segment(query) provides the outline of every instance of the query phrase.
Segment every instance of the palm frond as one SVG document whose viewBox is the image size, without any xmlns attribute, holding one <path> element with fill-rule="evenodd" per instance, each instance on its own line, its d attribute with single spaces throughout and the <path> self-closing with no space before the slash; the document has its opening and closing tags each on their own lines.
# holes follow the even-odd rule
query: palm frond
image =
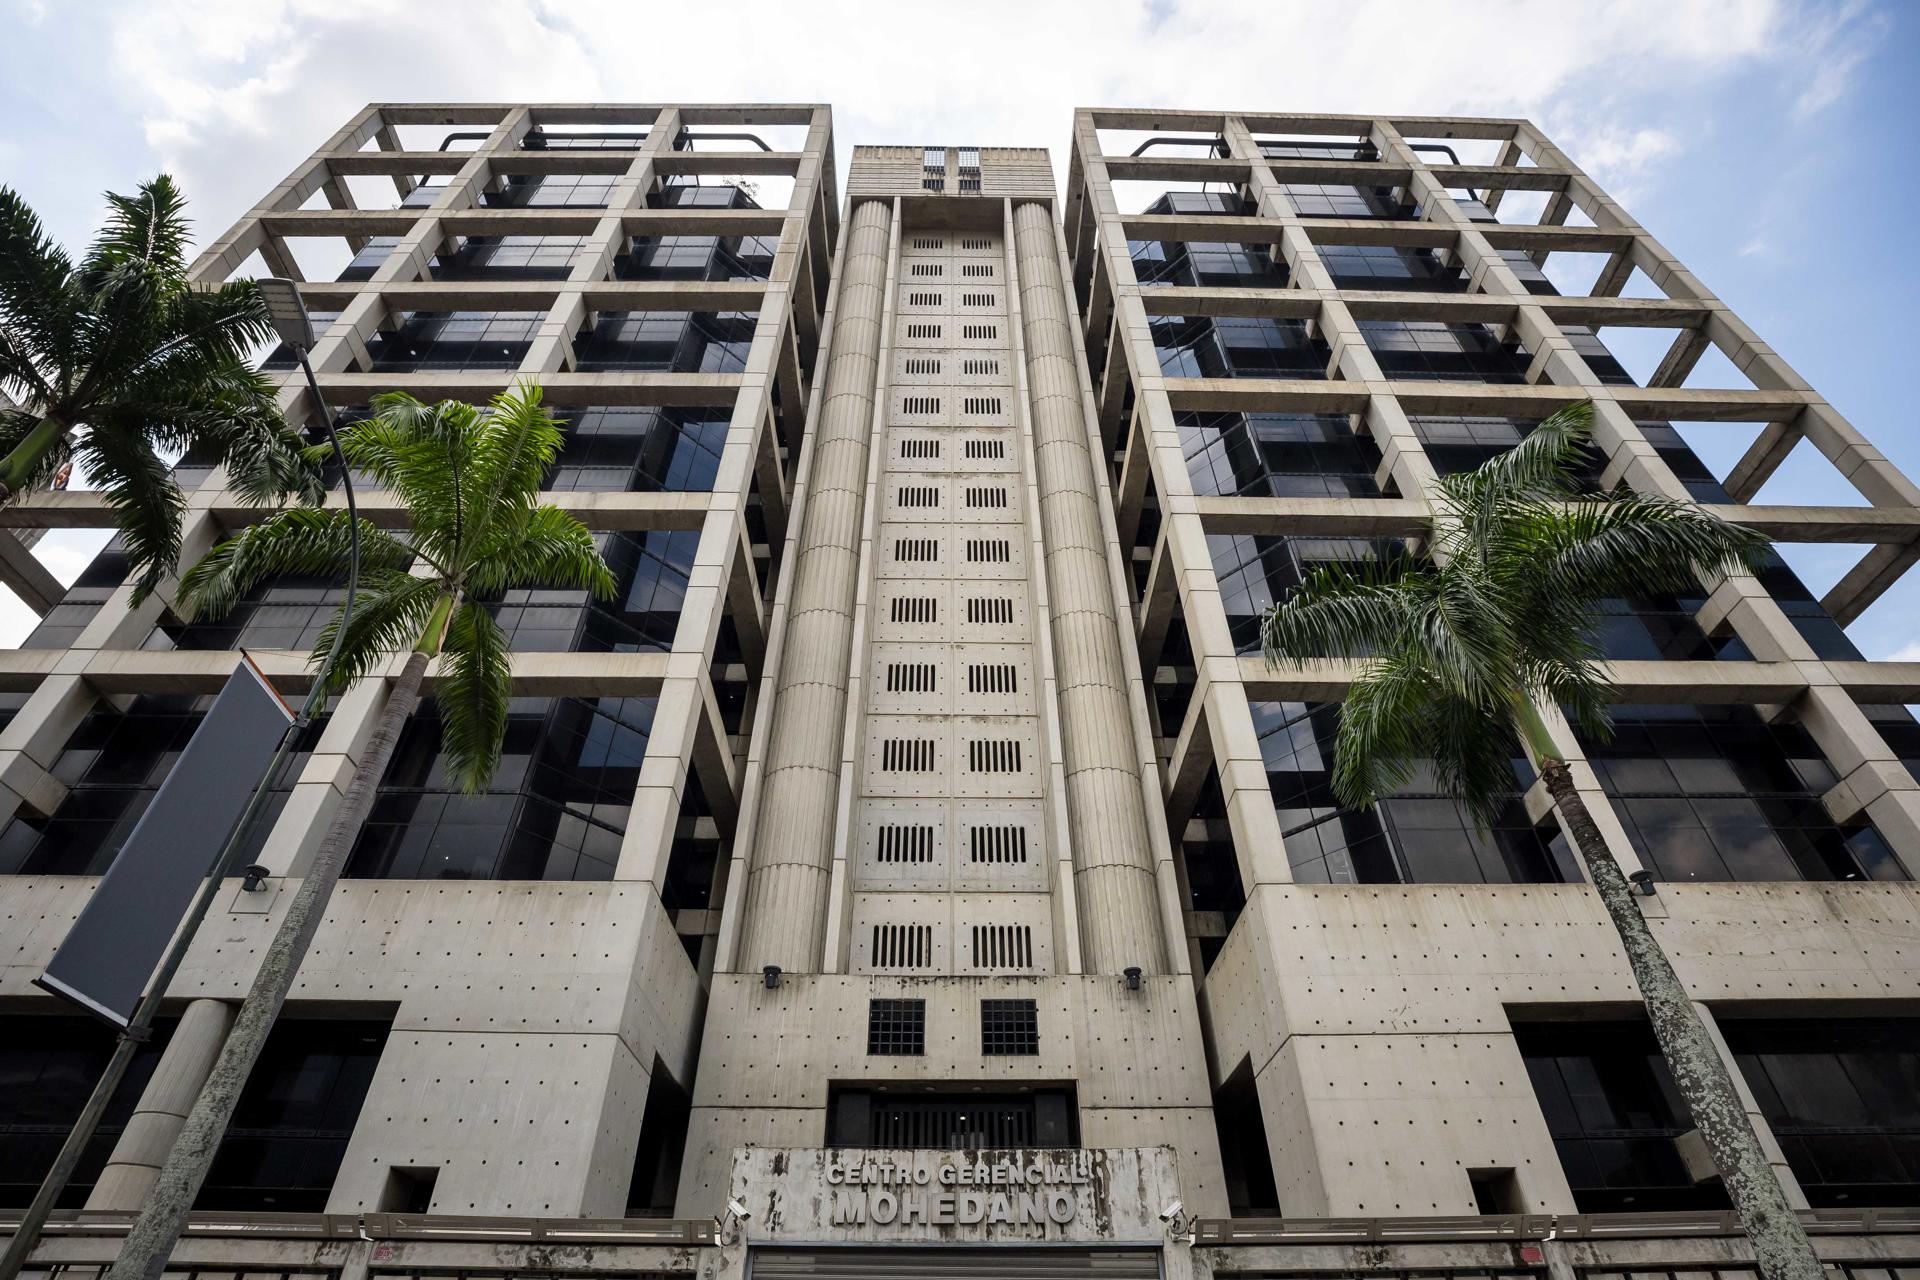
<svg viewBox="0 0 1920 1280">
<path fill-rule="evenodd" d="M 505 634 L 484 605 L 469 600 L 454 611 L 442 651 L 443 674 L 435 694 L 442 723 L 442 747 L 449 772 L 469 794 L 486 788 L 499 764 L 511 695 L 511 663 Z"/>
<path fill-rule="evenodd" d="M 326 683 L 330 693 L 342 690 L 361 679 L 394 652 L 413 648 L 445 588 L 437 579 L 417 577 L 402 571 L 385 569 L 363 574 L 351 616 L 343 633 L 338 612 L 324 627 L 309 661 L 311 666 L 320 670 L 337 641 L 340 653 Z"/>
<path fill-rule="evenodd" d="M 1438 700 L 1444 696 L 1442 686 L 1415 650 L 1403 648 L 1369 661 L 1360 677 L 1350 686 L 1341 708 L 1340 732 L 1336 743 L 1332 787 L 1335 796 L 1344 806 L 1368 808 L 1400 788 L 1413 776 L 1431 744 L 1427 741 Z"/>
<path fill-rule="evenodd" d="M 1591 400 L 1583 400 L 1556 410 L 1512 447 L 1460 476 L 1470 477 L 1492 495 L 1573 493 L 1572 477 L 1583 458 L 1592 435 L 1594 406 Z"/>
<path fill-rule="evenodd" d="M 90 275 L 106 273 L 133 264 L 163 279 L 184 281 L 187 248 L 190 242 L 190 227 L 184 215 L 186 200 L 170 176 L 163 173 L 141 184 L 135 195 L 105 194 L 111 211 L 82 268 Z"/>
<path fill-rule="evenodd" d="M 8 187 L 0 186 L 0 326 L 8 330 L 10 342 L 26 359 L 39 362 L 44 373 L 62 364 L 72 344 L 73 263 L 63 249 L 48 235 L 36 214 L 20 195 Z"/>
<path fill-rule="evenodd" d="M 1606 500 L 1574 504 L 1538 521 L 1532 533 L 1536 546 L 1536 571 L 1548 588 L 1586 598 L 1684 592 L 1697 589 L 1698 576 L 1754 568 L 1770 546 L 1765 536 L 1745 527 L 1733 525 L 1694 504 L 1655 495 L 1633 492 Z"/>
<path fill-rule="evenodd" d="M 1345 563 L 1315 565 L 1300 584 L 1262 616 L 1260 645 L 1270 666 L 1284 660 L 1360 657 L 1383 650 L 1414 625 L 1438 585 L 1435 577 L 1409 559 L 1396 559 L 1357 566 Z"/>
<path fill-rule="evenodd" d="M 593 535 L 577 518 L 559 508 L 544 504 L 533 508 L 515 507 L 498 515 L 487 531 L 483 544 L 476 548 L 466 571 L 466 584 L 478 596 L 491 596 L 509 588 L 527 586 L 585 589 L 602 599 L 612 596 L 618 586 L 613 573 L 598 550 Z"/>
<path fill-rule="evenodd" d="M 1425 744 L 1440 792 L 1453 798 L 1482 831 L 1491 826 L 1520 786 L 1512 765 L 1522 754 L 1512 722 L 1502 707 L 1458 698 L 1447 698 L 1436 701 Z"/>
<path fill-rule="evenodd" d="M 187 619 L 225 616 L 253 587 L 270 578 L 285 575 L 345 578 L 350 558 L 352 523 L 344 511 L 292 508 L 277 512 L 214 547 L 181 577 L 178 607 Z M 362 519 L 360 527 L 363 580 L 379 574 L 403 573 L 413 557 L 410 549 L 391 534 Z"/>
<path fill-rule="evenodd" d="M 74 443 L 73 450 L 114 510 L 128 556 L 135 604 L 142 603 L 176 565 L 186 502 L 168 467 L 141 435 L 96 422 Z"/>
</svg>

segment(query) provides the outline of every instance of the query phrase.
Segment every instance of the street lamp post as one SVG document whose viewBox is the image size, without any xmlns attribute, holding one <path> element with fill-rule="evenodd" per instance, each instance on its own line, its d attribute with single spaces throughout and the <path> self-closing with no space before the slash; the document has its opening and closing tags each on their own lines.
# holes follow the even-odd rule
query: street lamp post
<svg viewBox="0 0 1920 1280">
<path fill-rule="evenodd" d="M 288 727 L 239 820 L 214 861 L 183 922 L 163 955 L 126 1026 L 121 1030 L 112 1056 L 29 1206 L 24 1211 L 0 1263 L 0 1280 L 16 1280 L 141 1044 L 146 1043 L 162 1000 L 224 880 L 234 872 L 238 852 L 290 759 L 295 744 L 326 699 L 326 683 L 332 667 L 331 651 L 296 719 Z M 359 530 L 351 476 L 332 421 L 308 358 L 314 332 L 296 285 L 288 279 L 264 279 L 256 282 L 278 336 L 296 356 L 341 470 L 345 501 L 351 520 L 350 563 L 341 623 L 351 616 L 359 571 Z"/>
</svg>

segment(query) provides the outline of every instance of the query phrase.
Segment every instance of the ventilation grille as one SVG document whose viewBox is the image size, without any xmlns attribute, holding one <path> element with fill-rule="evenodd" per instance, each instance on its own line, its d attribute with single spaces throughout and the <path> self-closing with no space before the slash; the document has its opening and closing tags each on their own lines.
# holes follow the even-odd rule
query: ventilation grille
<svg viewBox="0 0 1920 1280">
<path fill-rule="evenodd" d="M 1023 825 L 974 825 L 969 832 L 969 862 L 976 864 L 1005 865 L 1025 864 L 1028 860 L 1027 831 Z"/>
<path fill-rule="evenodd" d="M 872 928 L 872 963 L 875 967 L 901 969 L 926 968 L 932 966 L 932 926 L 928 924 L 875 924 Z"/>
<path fill-rule="evenodd" d="M 969 250 L 986 250 L 992 248 L 992 241 L 986 238 L 972 237 L 963 237 L 960 243 L 961 248 Z"/>
<path fill-rule="evenodd" d="M 919 415 L 940 413 L 941 403 L 940 397 L 924 396 L 908 396 L 903 398 L 901 411 L 906 414 Z"/>
<path fill-rule="evenodd" d="M 879 827 L 875 860 L 884 864 L 927 864 L 933 861 L 935 827 L 928 824 L 889 824 Z"/>
<path fill-rule="evenodd" d="M 1022 743 L 1017 739 L 970 739 L 967 744 L 969 772 L 976 774 L 993 773 L 1015 774 L 1022 770 Z M 927 742 L 930 753 L 932 744 Z"/>
<path fill-rule="evenodd" d="M 1006 455 L 1006 441 L 999 439 L 982 440 L 971 439 L 964 441 L 964 458 L 985 460 L 990 459 L 1004 459 Z"/>
<path fill-rule="evenodd" d="M 943 237 L 926 237 L 916 237 L 911 240 L 911 248 L 918 250 L 936 250 L 945 248 L 945 242 Z"/>
<path fill-rule="evenodd" d="M 935 278 L 943 276 L 944 270 L 943 264 L 937 263 L 917 263 L 911 265 L 910 274 L 915 277 L 928 278 Z"/>
<path fill-rule="evenodd" d="M 973 925 L 971 931 L 973 967 L 977 969 L 1031 969 L 1033 965 L 1031 925 Z"/>
<path fill-rule="evenodd" d="M 972 693 L 1009 694 L 1017 692 L 1016 668 L 1014 664 L 996 663 L 975 663 L 968 666 L 967 692 Z"/>
<path fill-rule="evenodd" d="M 918 999 L 874 999 L 870 1000 L 867 1053 L 876 1056 L 920 1056 L 925 1052 L 925 1001 Z"/>
<path fill-rule="evenodd" d="M 888 663 L 886 671 L 886 688 L 888 693 L 923 693 L 936 691 L 937 685 L 937 667 L 931 663 Z"/>
<path fill-rule="evenodd" d="M 895 541 L 895 560 L 899 562 L 928 563 L 937 562 L 939 558 L 939 540 L 926 538 L 900 538 Z"/>
<path fill-rule="evenodd" d="M 967 263 L 961 265 L 961 274 L 963 278 L 975 278 L 988 279 L 993 277 L 995 273 L 993 264 L 987 263 Z"/>
<path fill-rule="evenodd" d="M 910 291 L 908 295 L 908 305 L 915 306 L 938 306 L 942 304 L 943 296 L 940 292 L 920 291 Z"/>
<path fill-rule="evenodd" d="M 995 305 L 996 301 L 995 295 L 991 293 L 979 293 L 963 292 L 961 299 L 962 306 L 987 307 Z"/>
<path fill-rule="evenodd" d="M 896 497 L 897 505 L 903 508 L 934 508 L 940 506 L 940 491 L 937 486 L 921 485 L 905 485 L 898 488 Z"/>
<path fill-rule="evenodd" d="M 1034 1055 L 1038 1054 L 1037 1003 L 1030 999 L 988 999 L 981 1002 L 982 1053 L 986 1055 Z"/>
<path fill-rule="evenodd" d="M 996 358 L 971 358 L 963 360 L 963 374 L 978 376 L 985 375 L 998 375 L 1000 371 L 1000 361 Z"/>
<path fill-rule="evenodd" d="M 1005 597 L 979 597 L 967 599 L 967 621 L 971 624 L 993 624 L 1010 625 L 1013 620 L 1013 599 Z"/>
<path fill-rule="evenodd" d="M 941 370 L 941 362 L 939 358 L 919 357 L 914 357 L 906 360 L 905 365 L 905 373 L 912 375 L 938 375 Z"/>
<path fill-rule="evenodd" d="M 938 601 L 936 597 L 903 597 L 894 597 L 891 602 L 890 621 L 897 623 L 932 623 L 937 621 Z"/>
<path fill-rule="evenodd" d="M 943 326 L 939 324 L 919 323 L 908 323 L 907 328 L 907 336 L 912 339 L 938 339 L 942 336 Z"/>
<path fill-rule="evenodd" d="M 958 180 L 958 190 L 962 193 L 979 193 L 981 189 L 981 179 L 977 176 L 970 176 L 961 175 Z"/>
<path fill-rule="evenodd" d="M 1003 402 L 1001 397 L 963 397 L 963 413 L 973 415 L 995 415 L 1001 413 Z"/>
<path fill-rule="evenodd" d="M 970 563 L 989 563 L 1003 564 L 1011 562 L 1011 542 L 1005 539 L 967 539 L 965 545 L 966 560 Z"/>
<path fill-rule="evenodd" d="M 890 739 L 883 739 L 881 768 L 883 772 L 903 773 L 910 772 L 922 773 L 932 771 L 934 766 L 935 742 L 931 739 Z"/>
<path fill-rule="evenodd" d="M 941 455 L 941 441 L 937 439 L 901 439 L 899 443 L 899 456 L 903 459 L 938 459 Z"/>
<path fill-rule="evenodd" d="M 998 328 L 996 324 L 963 324 L 963 338 L 967 340 L 993 340 L 998 338 Z"/>
</svg>

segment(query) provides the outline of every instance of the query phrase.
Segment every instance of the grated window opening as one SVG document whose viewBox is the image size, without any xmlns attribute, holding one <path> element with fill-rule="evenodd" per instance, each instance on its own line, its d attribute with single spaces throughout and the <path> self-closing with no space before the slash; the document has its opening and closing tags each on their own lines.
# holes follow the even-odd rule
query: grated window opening
<svg viewBox="0 0 1920 1280">
<path fill-rule="evenodd" d="M 968 440 L 964 442 L 964 457 L 968 459 L 1004 459 L 1006 455 L 1006 441 L 997 439 L 990 440 Z"/>
<path fill-rule="evenodd" d="M 967 375 L 979 376 L 984 375 L 998 375 L 1000 371 L 1000 361 L 996 358 L 970 358 L 963 360 L 963 373 Z"/>
<path fill-rule="evenodd" d="M 1006 539 L 967 539 L 965 546 L 966 560 L 970 563 L 984 563 L 1005 564 L 1011 562 L 1011 542 Z"/>
<path fill-rule="evenodd" d="M 970 739 L 967 744 L 969 772 L 976 774 L 1014 774 L 1022 771 L 1022 743 L 1017 739 Z"/>
<path fill-rule="evenodd" d="M 875 860 L 884 864 L 927 864 L 933 862 L 934 826 L 927 824 L 886 824 L 879 829 Z"/>
<path fill-rule="evenodd" d="M 1017 668 L 1013 663 L 973 663 L 968 665 L 968 693 L 1008 694 L 1017 692 Z"/>
<path fill-rule="evenodd" d="M 963 237 L 960 243 L 962 248 L 968 250 L 987 250 L 993 247 L 992 239 L 981 237 Z"/>
<path fill-rule="evenodd" d="M 935 743 L 930 739 L 884 739 L 882 743 L 882 772 L 921 773 L 932 771 L 934 765 Z"/>
<path fill-rule="evenodd" d="M 970 415 L 997 415 L 1003 411 L 1003 401 L 1001 397 L 994 396 L 990 397 L 963 397 L 963 413 Z"/>
<path fill-rule="evenodd" d="M 1013 600 L 1007 597 L 975 597 L 968 599 L 967 619 L 970 624 L 1011 624 L 1013 620 Z"/>
<path fill-rule="evenodd" d="M 963 338 L 967 340 L 995 340 L 998 336 L 998 326 L 993 324 L 962 324 Z"/>
<path fill-rule="evenodd" d="M 905 438 L 899 441 L 899 456 L 903 459 L 938 459 L 941 455 L 941 442 L 937 439 Z"/>
<path fill-rule="evenodd" d="M 986 307 L 996 305 L 996 295 L 989 293 L 962 292 L 961 302 L 963 306 Z"/>
<path fill-rule="evenodd" d="M 934 414 L 940 412 L 942 398 L 933 396 L 907 396 L 903 398 L 901 413 L 915 415 Z"/>
<path fill-rule="evenodd" d="M 872 928 L 872 964 L 879 968 L 905 969 L 928 968 L 933 963 L 932 926 L 927 924 L 874 924 Z"/>
<path fill-rule="evenodd" d="M 936 291 L 910 291 L 908 295 L 908 306 L 937 306 L 942 305 L 944 295 Z"/>
<path fill-rule="evenodd" d="M 975 969 L 1031 969 L 1033 965 L 1032 930 L 1028 925 L 974 925 L 971 930 L 972 964 Z"/>
<path fill-rule="evenodd" d="M 898 507 L 916 509 L 935 508 L 940 505 L 940 491 L 938 486 L 926 485 L 903 485 L 898 487 L 896 496 Z"/>
<path fill-rule="evenodd" d="M 961 274 L 963 278 L 969 278 L 990 279 L 995 275 L 994 266 L 990 263 L 962 263 L 961 268 Z"/>
<path fill-rule="evenodd" d="M 909 357 L 905 363 L 905 371 L 911 375 L 936 375 L 941 372 L 942 362 L 938 357 Z"/>
<path fill-rule="evenodd" d="M 1031 999 L 986 999 L 981 1002 L 982 1054 L 989 1055 L 1031 1056 L 1038 1054 L 1037 1002 Z"/>
<path fill-rule="evenodd" d="M 923 693 L 937 691 L 937 667 L 931 663 L 888 663 L 886 674 L 886 688 L 888 693 Z"/>
<path fill-rule="evenodd" d="M 867 1054 L 875 1056 L 919 1056 L 925 1053 L 925 1001 L 920 999 L 877 999 L 870 999 Z"/>
<path fill-rule="evenodd" d="M 937 597 L 914 597 L 902 596 L 892 598 L 890 620 L 895 623 L 931 623 L 937 621 Z"/>
<path fill-rule="evenodd" d="M 937 278 L 944 275 L 944 265 L 939 263 L 915 263 L 910 265 L 910 275 L 922 278 Z"/>
<path fill-rule="evenodd" d="M 939 540 L 927 538 L 898 538 L 895 542 L 895 561 L 907 563 L 930 563 L 937 562 L 939 558 Z"/>
<path fill-rule="evenodd" d="M 911 247 L 917 250 L 939 250 L 945 247 L 944 237 L 932 237 L 920 236 L 912 239 Z"/>
<path fill-rule="evenodd" d="M 969 830 L 969 862 L 976 864 L 1024 864 L 1028 861 L 1027 832 L 1024 826 L 1017 824 L 973 825 Z"/>
<path fill-rule="evenodd" d="M 936 340 L 942 337 L 943 326 L 939 324 L 919 323 L 908 323 L 907 328 L 908 338 L 925 340 L 930 339 Z"/>
</svg>

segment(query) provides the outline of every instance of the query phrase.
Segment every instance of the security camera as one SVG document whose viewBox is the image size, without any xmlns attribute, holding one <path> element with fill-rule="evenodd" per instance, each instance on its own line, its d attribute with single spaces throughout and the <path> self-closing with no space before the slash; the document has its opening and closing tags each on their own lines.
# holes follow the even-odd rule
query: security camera
<svg viewBox="0 0 1920 1280">
<path fill-rule="evenodd" d="M 751 1218 L 751 1213 L 747 1206 L 737 1199 L 729 1199 L 727 1206 L 728 1213 L 735 1218 L 745 1220 Z"/>
<path fill-rule="evenodd" d="M 1180 1200 L 1176 1199 L 1167 1204 L 1160 1212 L 1159 1217 L 1162 1222 L 1170 1225 L 1178 1222 L 1184 1211 L 1184 1205 Z"/>
</svg>

